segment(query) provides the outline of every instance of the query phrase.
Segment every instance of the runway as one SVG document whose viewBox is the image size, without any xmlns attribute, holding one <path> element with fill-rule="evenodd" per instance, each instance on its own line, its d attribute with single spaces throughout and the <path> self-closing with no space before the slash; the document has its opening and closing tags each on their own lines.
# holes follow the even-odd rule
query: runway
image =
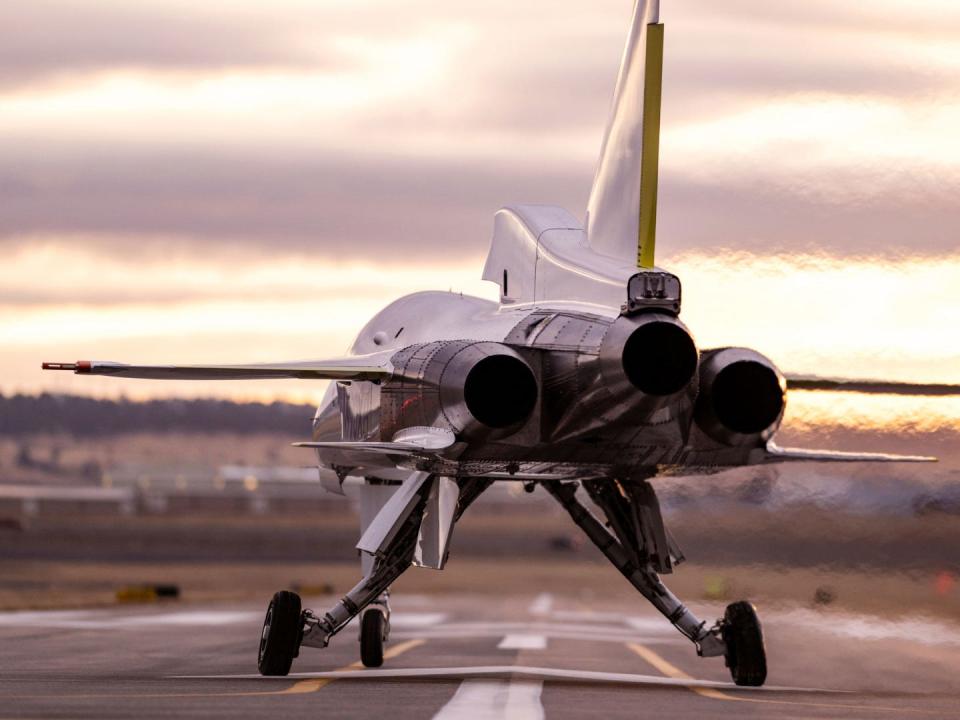
<svg viewBox="0 0 960 720">
<path fill-rule="evenodd" d="M 887 620 L 800 608 L 763 609 L 770 673 L 764 689 L 741 689 L 731 685 L 722 659 L 702 659 L 664 620 L 638 603 L 626 606 L 545 594 L 480 600 L 472 596 L 395 596 L 393 628 L 383 669 L 361 668 L 356 630 L 350 626 L 324 650 L 304 648 L 288 678 L 263 678 L 256 675 L 256 646 L 264 608 L 251 605 L 163 605 L 84 610 L 0 613 L 1 718 L 308 717 L 373 718 L 384 716 L 437 719 L 631 717 L 686 718 L 765 717 L 794 718 L 960 717 L 960 625 L 938 620 Z M 723 609 L 719 606 L 696 606 L 696 610 L 712 618 Z M 333 598 L 308 598 L 308 605 L 322 610 Z"/>
</svg>

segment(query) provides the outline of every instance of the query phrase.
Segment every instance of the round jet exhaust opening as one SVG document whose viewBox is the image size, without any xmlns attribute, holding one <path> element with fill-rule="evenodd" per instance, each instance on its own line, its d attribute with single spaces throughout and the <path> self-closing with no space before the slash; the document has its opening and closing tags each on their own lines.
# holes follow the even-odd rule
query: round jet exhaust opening
<svg viewBox="0 0 960 720">
<path fill-rule="evenodd" d="M 464 386 L 463 395 L 467 408 L 476 420 L 490 428 L 499 429 L 517 425 L 525 421 L 535 409 L 538 392 L 537 383 L 532 371 L 521 359 L 507 355 L 490 355 L 481 360 L 469 371 Z"/>
<path fill-rule="evenodd" d="M 784 408 L 784 395 L 777 372 L 759 361 L 743 360 L 731 364 L 721 370 L 712 384 L 712 400 L 717 419 L 728 429 L 744 434 L 759 433 L 771 426 L 780 416 Z"/>
<path fill-rule="evenodd" d="M 631 383 L 643 393 L 654 396 L 668 396 L 679 392 L 691 382 L 697 370 L 698 362 L 698 351 L 692 338 L 681 325 L 665 321 L 644 324 L 631 334 L 623 348 L 622 360 L 624 372 Z"/>
</svg>

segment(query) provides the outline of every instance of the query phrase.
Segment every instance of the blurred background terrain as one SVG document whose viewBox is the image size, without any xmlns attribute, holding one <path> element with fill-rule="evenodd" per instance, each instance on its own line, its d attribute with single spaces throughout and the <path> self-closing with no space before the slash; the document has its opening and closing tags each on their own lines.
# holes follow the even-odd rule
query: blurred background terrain
<svg viewBox="0 0 960 720">
<path fill-rule="evenodd" d="M 141 583 L 176 584 L 183 600 L 263 598 L 282 585 L 339 593 L 357 580 L 357 508 L 349 490 L 345 498 L 322 490 L 309 451 L 290 447 L 291 442 L 308 437 L 313 406 L 279 402 L 269 404 L 214 400 L 121 401 L 46 395 L 0 397 L 0 607 L 12 608 L 99 605 L 116 601 L 118 589 Z M 889 427 L 852 428 L 840 423 L 812 426 L 800 414 L 781 431 L 781 444 L 941 455 L 940 463 L 919 465 L 811 464 L 744 468 L 700 476 L 659 478 L 655 482 L 671 529 L 688 559 L 669 580 L 679 593 L 711 601 L 746 596 L 756 601 L 897 615 L 929 614 L 960 618 L 960 455 L 948 398 L 890 398 Z M 527 494 L 519 483 L 497 483 L 469 511 L 457 528 L 449 565 L 443 573 L 414 569 L 403 577 L 397 588 L 431 592 L 498 592 L 507 582 L 521 593 L 552 589 L 584 597 L 633 592 L 542 490 Z M 876 402 L 876 397 L 834 393 L 827 403 Z M 804 392 L 791 396 L 800 412 L 807 410 Z M 930 409 L 939 407 L 941 423 L 932 428 Z M 910 408 L 918 415 L 912 423 L 899 413 Z"/>
</svg>

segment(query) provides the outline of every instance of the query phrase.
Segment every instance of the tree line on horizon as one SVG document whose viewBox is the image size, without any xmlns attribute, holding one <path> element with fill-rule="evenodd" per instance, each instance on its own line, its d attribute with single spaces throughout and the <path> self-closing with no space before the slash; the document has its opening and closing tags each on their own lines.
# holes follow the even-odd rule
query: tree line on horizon
<svg viewBox="0 0 960 720">
<path fill-rule="evenodd" d="M 39 395 L 0 395 L 0 435 L 17 436 L 36 434 L 66 434 L 91 437 L 136 432 L 189 432 L 206 433 L 219 432 L 252 433 L 267 432 L 302 433 L 308 429 L 315 410 L 314 406 L 280 402 L 240 402 L 216 399 L 159 399 L 144 401 L 98 399 L 81 396 L 44 393 Z"/>
</svg>

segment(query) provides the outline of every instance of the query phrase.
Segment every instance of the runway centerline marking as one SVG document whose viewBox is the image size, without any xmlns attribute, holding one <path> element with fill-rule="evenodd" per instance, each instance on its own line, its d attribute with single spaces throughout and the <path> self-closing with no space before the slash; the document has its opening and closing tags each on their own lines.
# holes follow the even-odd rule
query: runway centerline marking
<svg viewBox="0 0 960 720">
<path fill-rule="evenodd" d="M 936 715 L 940 713 L 911 708 L 901 707 L 888 707 L 872 705 L 861 705 L 765 699 L 732 695 L 714 688 L 692 685 L 688 685 L 687 689 L 704 697 L 722 701 L 745 702 L 838 709 L 852 709 L 864 711 L 875 711 L 903 712 L 915 714 Z M 701 682 L 684 672 L 650 649 L 642 645 L 628 642 L 626 646 L 666 676 L 677 679 L 689 680 L 695 682 Z"/>
<path fill-rule="evenodd" d="M 463 680 L 453 697 L 434 716 L 434 720 L 498 720 L 504 718 L 511 720 L 544 720 L 544 711 L 541 701 L 543 681 L 515 680 L 511 681 L 499 680 Z"/>
<path fill-rule="evenodd" d="M 519 650 L 544 650 L 547 646 L 547 639 L 545 635 L 527 634 L 507 634 L 498 645 L 496 649 Z"/>
</svg>

